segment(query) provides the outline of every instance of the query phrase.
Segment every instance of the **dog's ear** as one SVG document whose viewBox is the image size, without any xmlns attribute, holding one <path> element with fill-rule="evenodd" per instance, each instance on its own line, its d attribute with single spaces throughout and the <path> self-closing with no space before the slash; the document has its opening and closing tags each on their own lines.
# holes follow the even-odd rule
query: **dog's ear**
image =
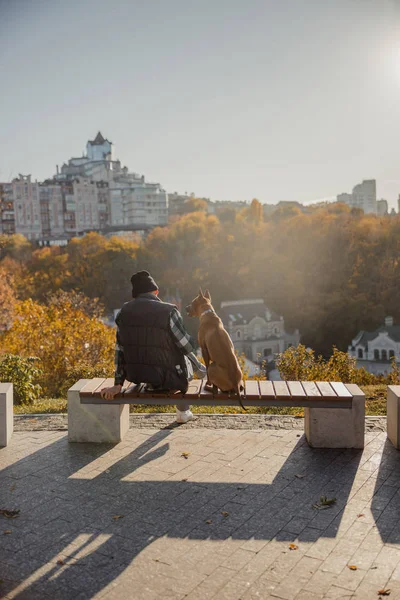
<svg viewBox="0 0 400 600">
<path fill-rule="evenodd" d="M 208 289 L 207 288 L 204 294 L 204 297 L 209 300 L 211 301 L 211 297 L 210 293 Z"/>
<path fill-rule="evenodd" d="M 200 286 L 199 291 L 199 296 L 204 297 L 203 292 Z"/>
</svg>

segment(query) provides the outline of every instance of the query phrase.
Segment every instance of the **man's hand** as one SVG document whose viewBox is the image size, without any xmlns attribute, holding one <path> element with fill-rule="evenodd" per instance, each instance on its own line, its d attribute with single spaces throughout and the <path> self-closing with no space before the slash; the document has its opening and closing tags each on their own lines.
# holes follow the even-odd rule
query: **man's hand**
<svg viewBox="0 0 400 600">
<path fill-rule="evenodd" d="M 116 385 L 107 388 L 103 388 L 100 393 L 102 398 L 108 400 L 113 400 L 115 396 L 119 394 L 122 390 L 122 386 L 120 385 Z"/>
</svg>

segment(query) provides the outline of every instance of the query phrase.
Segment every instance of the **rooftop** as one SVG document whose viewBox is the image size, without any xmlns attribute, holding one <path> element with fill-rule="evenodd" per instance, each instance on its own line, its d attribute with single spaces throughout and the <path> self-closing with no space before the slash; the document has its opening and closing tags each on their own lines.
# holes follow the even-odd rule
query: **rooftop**
<svg viewBox="0 0 400 600">
<path fill-rule="evenodd" d="M 250 322 L 255 317 L 259 317 L 271 321 L 280 321 L 280 316 L 276 313 L 269 310 L 262 299 L 248 299 L 246 300 L 241 300 L 225 301 L 221 302 L 221 307 L 218 313 L 222 320 L 225 324 L 231 321 L 236 325 Z M 269 319 L 267 319 L 267 314 L 269 315 Z"/>
</svg>

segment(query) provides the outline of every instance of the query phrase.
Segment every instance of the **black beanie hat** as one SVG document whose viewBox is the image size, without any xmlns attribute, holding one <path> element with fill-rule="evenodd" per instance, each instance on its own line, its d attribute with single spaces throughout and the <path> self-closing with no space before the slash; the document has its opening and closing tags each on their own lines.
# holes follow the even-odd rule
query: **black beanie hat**
<svg viewBox="0 0 400 600">
<path fill-rule="evenodd" d="M 157 285 L 151 275 L 146 271 L 140 271 L 131 276 L 132 292 L 132 297 L 135 298 L 139 295 L 144 293 L 153 292 L 159 289 Z"/>
</svg>

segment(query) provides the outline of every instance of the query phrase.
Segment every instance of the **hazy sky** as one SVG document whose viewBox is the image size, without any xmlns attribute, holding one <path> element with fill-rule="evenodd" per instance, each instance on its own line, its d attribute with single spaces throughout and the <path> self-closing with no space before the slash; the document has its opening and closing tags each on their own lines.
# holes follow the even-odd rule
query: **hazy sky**
<svg viewBox="0 0 400 600">
<path fill-rule="evenodd" d="M 377 178 L 378 196 L 387 198 L 393 207 L 400 191 L 400 0 L 111 0 L 0 0 L 0 182 L 24 172 L 40 180 L 55 173 L 55 165 L 81 154 L 88 139 L 93 139 L 98 130 L 115 144 L 116 156 L 133 171 L 144 174 L 149 181 L 160 181 L 168 191 L 191 192 L 214 199 L 257 199 L 272 203 L 282 200 L 310 201 L 334 196 L 350 189 L 364 178 Z"/>
</svg>

